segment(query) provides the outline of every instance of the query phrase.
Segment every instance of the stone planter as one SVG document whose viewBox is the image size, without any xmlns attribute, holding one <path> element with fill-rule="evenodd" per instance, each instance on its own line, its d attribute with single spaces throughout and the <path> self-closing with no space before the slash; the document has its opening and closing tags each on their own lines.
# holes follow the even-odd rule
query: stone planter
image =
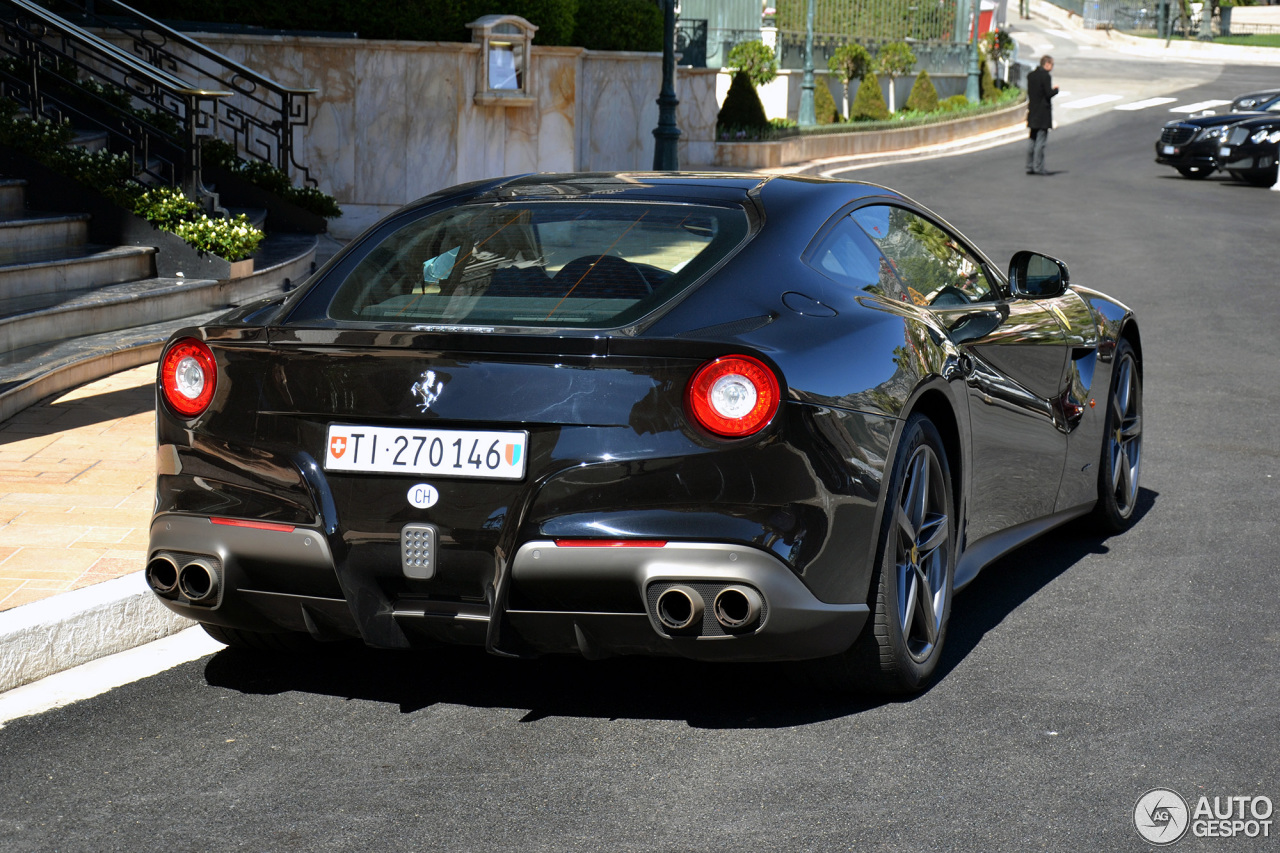
<svg viewBox="0 0 1280 853">
<path fill-rule="evenodd" d="M 238 261 L 230 262 L 228 279 L 233 280 L 243 278 L 253 274 L 254 270 L 254 259 L 250 257 Z"/>
</svg>

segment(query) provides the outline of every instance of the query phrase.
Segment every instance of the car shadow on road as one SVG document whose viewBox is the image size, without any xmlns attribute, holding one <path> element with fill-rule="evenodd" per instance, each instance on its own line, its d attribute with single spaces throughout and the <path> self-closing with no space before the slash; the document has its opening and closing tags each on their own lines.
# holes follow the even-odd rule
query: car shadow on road
<svg viewBox="0 0 1280 853">
<path fill-rule="evenodd" d="M 949 673 L 971 653 L 986 633 L 1001 623 L 1008 615 L 1090 554 L 1106 554 L 1108 535 L 1099 534 L 1089 518 L 1085 517 L 1070 523 L 1025 545 L 986 567 L 954 600 L 947 643 L 935 677 L 935 684 Z M 1132 523 L 1137 525 L 1154 506 L 1159 493 L 1140 487 Z"/>
<path fill-rule="evenodd" d="M 208 685 L 252 695 L 275 695 L 298 692 L 392 704 L 408 715 L 437 704 L 524 710 L 523 723 L 550 717 L 683 720 L 697 728 L 783 728 L 851 716 L 892 702 L 912 702 L 918 697 L 890 698 L 875 695 L 833 696 L 823 691 L 819 676 L 806 675 L 811 668 L 789 664 L 706 664 L 682 659 L 625 657 L 594 661 L 568 656 L 551 656 L 530 660 L 502 659 L 473 648 L 449 647 L 413 652 L 385 651 L 344 644 L 309 656 L 260 654 L 228 649 L 215 654 L 204 669 Z M 934 684 L 947 676 L 1007 615 L 1090 553 L 1106 553 L 1105 539 L 1077 523 L 1052 533 L 988 567 L 954 603 L 950 635 Z M 1139 497 L 1138 520 L 1154 505 L 1155 493 L 1144 489 Z"/>
</svg>

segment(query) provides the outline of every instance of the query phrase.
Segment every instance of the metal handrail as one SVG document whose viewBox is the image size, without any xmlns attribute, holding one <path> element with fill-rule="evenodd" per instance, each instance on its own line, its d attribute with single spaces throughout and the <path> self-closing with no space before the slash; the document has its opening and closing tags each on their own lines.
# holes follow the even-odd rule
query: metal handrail
<svg viewBox="0 0 1280 853">
<path fill-rule="evenodd" d="M 158 181 L 178 185 L 194 195 L 203 193 L 198 136 L 210 132 L 210 121 L 218 102 L 232 96 L 233 92 L 193 85 L 172 73 L 151 66 L 100 37 L 27 0 L 0 0 L 0 10 L 7 8 L 8 14 L 0 14 L 0 52 L 19 60 L 21 73 L 0 69 L 0 89 L 35 115 L 58 119 L 74 118 L 75 124 L 105 133 L 109 150 L 128 155 L 134 179 L 145 183 Z M 71 82 L 59 87 L 57 77 L 63 67 L 73 68 L 76 81 L 82 73 L 145 104 L 154 115 L 166 116 L 181 129 L 177 138 L 157 120 Z"/>
<path fill-rule="evenodd" d="M 248 102 L 243 104 L 236 97 L 218 105 L 217 124 L 234 138 L 239 153 L 267 162 L 285 172 L 296 171 L 304 184 L 317 185 L 308 167 L 298 162 L 293 137 L 294 129 L 309 124 L 310 96 L 316 93 L 316 89 L 285 86 L 118 0 L 56 0 L 60 5 L 73 9 L 92 25 L 121 35 L 131 41 L 134 50 L 144 61 L 158 68 L 182 69 L 198 76 L 208 76 Z M 199 64 L 173 50 L 175 46 L 207 62 Z M 120 17 L 106 17 L 104 6 Z"/>
<path fill-rule="evenodd" d="M 28 0 L 3 0 L 6 4 L 20 9 L 46 26 L 61 30 L 94 47 L 100 52 L 110 57 L 112 63 L 126 68 L 132 73 L 140 75 L 153 84 L 177 94 L 204 97 L 230 97 L 233 93 L 229 91 L 201 89 L 163 70 L 143 62 L 109 42 L 60 17 L 49 12 L 44 8 Z"/>
<path fill-rule="evenodd" d="M 65 0 L 68 4 L 84 9 L 86 16 L 105 23 L 106 19 L 96 14 L 93 9 L 101 3 L 109 3 L 134 20 L 143 22 L 151 29 L 181 44 L 191 50 L 217 62 L 224 67 L 235 71 L 237 76 L 243 77 L 275 90 L 295 94 L 316 94 L 318 90 L 311 88 L 288 87 L 275 81 L 267 76 L 232 59 L 177 30 L 170 27 L 155 19 L 116 0 L 85 0 L 81 2 L 74 0 Z M 125 29 L 108 24 L 123 33 Z"/>
</svg>

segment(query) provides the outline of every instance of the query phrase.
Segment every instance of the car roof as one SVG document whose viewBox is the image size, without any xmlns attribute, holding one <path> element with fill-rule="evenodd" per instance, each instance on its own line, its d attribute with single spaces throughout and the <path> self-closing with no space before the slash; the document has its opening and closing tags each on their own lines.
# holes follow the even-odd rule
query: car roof
<svg viewBox="0 0 1280 853">
<path fill-rule="evenodd" d="M 748 203 L 752 198 L 769 208 L 774 200 L 783 204 L 797 194 L 802 195 L 808 203 L 819 207 L 838 206 L 863 197 L 895 194 L 873 184 L 845 180 L 786 175 L 772 176 L 753 173 L 714 172 L 659 172 L 622 171 L 616 172 L 526 174 L 456 187 L 421 199 L 410 206 L 449 200 L 458 203 L 473 201 L 534 201 L 584 199 L 599 200 L 671 200 L 695 203 Z"/>
</svg>

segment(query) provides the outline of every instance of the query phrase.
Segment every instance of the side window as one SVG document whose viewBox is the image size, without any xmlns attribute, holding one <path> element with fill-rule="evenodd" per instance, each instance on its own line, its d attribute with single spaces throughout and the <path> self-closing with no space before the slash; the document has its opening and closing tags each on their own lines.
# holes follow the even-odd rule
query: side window
<svg viewBox="0 0 1280 853">
<path fill-rule="evenodd" d="M 896 298 L 901 292 L 901 287 L 889 268 L 886 260 L 850 217 L 843 217 L 821 241 L 807 262 L 829 278 L 845 285 L 872 293 Z"/>
<path fill-rule="evenodd" d="M 942 308 L 962 306 L 977 302 L 994 301 L 998 295 L 977 260 L 961 244 L 959 239 L 932 222 L 906 209 L 884 205 L 859 208 L 850 215 L 884 254 L 901 280 L 909 298 L 918 305 Z"/>
</svg>

